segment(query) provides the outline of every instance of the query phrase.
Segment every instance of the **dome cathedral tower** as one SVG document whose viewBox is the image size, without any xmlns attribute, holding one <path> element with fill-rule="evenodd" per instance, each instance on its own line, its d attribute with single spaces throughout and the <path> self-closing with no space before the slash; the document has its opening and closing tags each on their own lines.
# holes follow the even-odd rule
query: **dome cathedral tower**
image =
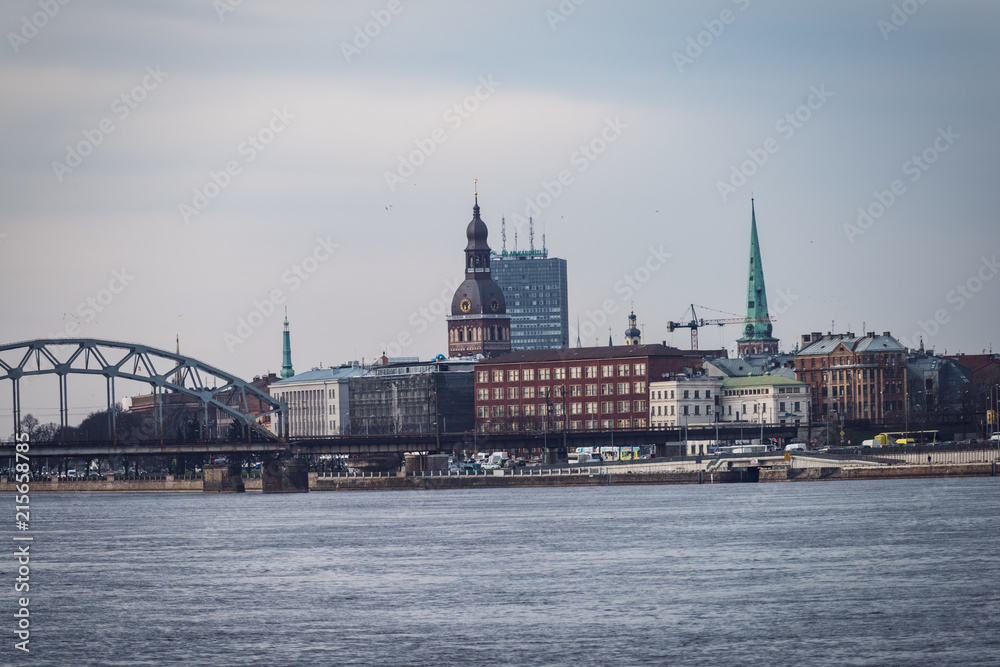
<svg viewBox="0 0 1000 667">
<path fill-rule="evenodd" d="M 453 298 L 450 315 L 447 319 L 449 357 L 463 357 L 481 355 L 487 358 L 511 352 L 510 320 L 506 312 L 506 303 L 501 289 L 492 277 L 490 266 L 490 249 L 487 242 L 488 230 L 481 217 L 476 193 L 472 219 L 466 230 L 467 244 L 465 251 L 465 279 L 457 289 Z"/>
</svg>

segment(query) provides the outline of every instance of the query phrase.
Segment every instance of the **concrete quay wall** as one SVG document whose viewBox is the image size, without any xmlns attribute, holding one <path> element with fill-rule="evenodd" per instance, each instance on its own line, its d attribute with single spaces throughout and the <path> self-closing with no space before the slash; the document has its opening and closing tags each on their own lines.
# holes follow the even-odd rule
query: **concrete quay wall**
<svg viewBox="0 0 1000 667">
<path fill-rule="evenodd" d="M 203 492 L 203 480 L 199 478 L 175 478 L 168 475 L 164 478 L 154 479 L 127 479 L 111 480 L 90 478 L 33 480 L 29 483 L 30 493 L 98 493 L 121 492 L 133 493 L 194 492 L 199 493 Z M 15 493 L 17 484 L 12 478 L 0 478 L 0 493 Z M 261 478 L 243 478 L 246 491 L 261 491 Z"/>
<path fill-rule="evenodd" d="M 784 469 L 765 469 L 760 471 L 759 482 L 768 482 L 840 480 L 932 478 L 963 476 L 996 476 L 997 467 L 992 463 L 971 463 L 956 465 L 947 464 L 915 465 L 872 466 L 792 468 Z"/>
</svg>

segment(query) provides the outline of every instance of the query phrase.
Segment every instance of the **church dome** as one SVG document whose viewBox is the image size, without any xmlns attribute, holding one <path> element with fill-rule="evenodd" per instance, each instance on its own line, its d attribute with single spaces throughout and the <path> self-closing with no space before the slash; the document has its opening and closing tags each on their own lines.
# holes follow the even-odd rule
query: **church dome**
<svg viewBox="0 0 1000 667">
<path fill-rule="evenodd" d="M 452 316 L 475 315 L 499 315 L 506 314 L 506 304 L 501 288 L 493 279 L 478 279 L 468 278 L 458 287 L 453 298 L 451 312 Z"/>
</svg>

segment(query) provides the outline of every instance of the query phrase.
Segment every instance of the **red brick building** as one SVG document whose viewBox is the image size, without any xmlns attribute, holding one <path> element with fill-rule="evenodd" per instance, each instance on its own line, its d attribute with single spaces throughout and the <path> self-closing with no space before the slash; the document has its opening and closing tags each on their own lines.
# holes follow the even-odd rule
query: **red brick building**
<svg viewBox="0 0 1000 667">
<path fill-rule="evenodd" d="M 823 335 L 819 333 L 803 334 L 800 349 L 795 355 L 796 379 L 810 384 L 813 421 L 839 420 L 852 421 L 863 420 L 878 424 L 903 422 L 906 415 L 906 350 L 888 331 L 879 336 L 872 332 L 858 338 L 853 333 Z"/>
<path fill-rule="evenodd" d="M 660 379 L 666 374 L 680 373 L 686 368 L 696 371 L 701 369 L 703 357 L 726 357 L 726 350 L 685 351 L 659 344 L 516 351 L 477 363 L 475 383 L 476 427 L 478 431 L 494 433 L 541 432 L 547 430 L 616 430 L 649 428 L 649 383 Z"/>
</svg>

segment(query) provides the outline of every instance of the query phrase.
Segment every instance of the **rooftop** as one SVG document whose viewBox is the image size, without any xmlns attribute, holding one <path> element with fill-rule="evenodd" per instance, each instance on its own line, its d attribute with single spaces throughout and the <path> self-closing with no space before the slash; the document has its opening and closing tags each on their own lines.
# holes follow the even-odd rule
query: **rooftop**
<svg viewBox="0 0 1000 667">
<path fill-rule="evenodd" d="M 807 383 L 792 379 L 782 375 L 764 375 L 760 376 L 752 376 L 723 378 L 723 389 L 743 388 L 767 386 L 805 386 Z"/>
</svg>

